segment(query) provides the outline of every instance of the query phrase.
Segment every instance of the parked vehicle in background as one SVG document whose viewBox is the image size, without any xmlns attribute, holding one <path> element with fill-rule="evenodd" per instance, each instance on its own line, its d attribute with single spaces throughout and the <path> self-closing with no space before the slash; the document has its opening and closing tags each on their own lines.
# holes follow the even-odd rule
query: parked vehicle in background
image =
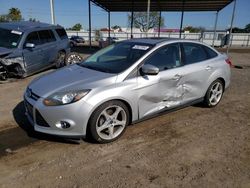
<svg viewBox="0 0 250 188">
<path fill-rule="evenodd" d="M 150 38 L 146 39 L 133 39 L 113 44 L 97 52 L 81 63 L 76 64 L 61 69 L 51 74 L 43 76 L 31 82 L 27 88 L 24 97 L 27 117 L 36 131 L 56 135 L 74 137 L 83 137 L 90 134 L 97 142 L 103 143 L 113 141 L 121 136 L 128 124 L 150 117 L 164 111 L 168 111 L 196 103 L 202 102 L 209 107 L 214 107 L 219 103 L 225 90 L 229 86 L 230 80 L 230 69 L 231 63 L 227 56 L 221 54 L 214 49 L 204 44 L 197 42 L 185 40 L 171 39 Z"/>
<path fill-rule="evenodd" d="M 18 22 L 0 23 L 0 79 L 4 80 L 12 76 L 25 77 L 52 66 L 61 67 L 65 65 L 65 59 L 66 55 L 70 52 L 69 40 L 64 28 L 58 25 L 52 25 L 44 23 L 36 22 L 31 22 L 21 21 L 23 22 Z"/>
<path fill-rule="evenodd" d="M 71 36 L 70 39 L 70 45 L 71 47 L 78 46 L 84 43 L 85 43 L 85 41 L 83 37 L 77 36 Z"/>
<path fill-rule="evenodd" d="M 102 39 L 99 40 L 99 47 L 102 48 L 106 47 L 111 44 L 113 44 L 117 42 L 118 42 L 119 39 L 115 37 L 107 37 L 105 41 Z"/>
</svg>

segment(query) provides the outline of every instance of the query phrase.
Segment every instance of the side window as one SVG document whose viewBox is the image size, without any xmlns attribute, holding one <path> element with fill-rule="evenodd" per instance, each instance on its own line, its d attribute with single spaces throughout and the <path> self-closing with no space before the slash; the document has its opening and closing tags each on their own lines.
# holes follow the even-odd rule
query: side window
<svg viewBox="0 0 250 188">
<path fill-rule="evenodd" d="M 36 45 L 39 45 L 40 43 L 39 37 L 37 32 L 31 32 L 27 37 L 25 43 L 25 44 L 28 43 L 32 43 Z"/>
<path fill-rule="evenodd" d="M 148 58 L 146 60 L 144 64 L 150 64 L 155 66 L 159 68 L 160 71 L 169 69 L 181 66 L 179 48 L 179 44 L 175 43 L 177 44 L 170 44 L 163 47 L 162 47 L 155 52 Z"/>
<path fill-rule="evenodd" d="M 206 60 L 207 58 L 208 60 L 208 58 L 207 54 L 202 45 L 197 44 L 193 43 L 183 43 L 184 59 L 185 64 L 190 64 L 195 63 Z"/>
<path fill-rule="evenodd" d="M 58 35 L 61 39 L 67 39 L 68 37 L 66 31 L 63 29 L 56 29 L 56 31 Z"/>
<path fill-rule="evenodd" d="M 40 30 L 42 31 L 38 31 L 39 36 L 40 38 L 41 44 L 42 44 L 54 41 L 55 39 L 54 35 L 52 35 L 53 33 L 52 34 L 50 30 Z"/>
<path fill-rule="evenodd" d="M 204 46 L 204 48 L 206 51 L 209 57 L 209 59 L 213 58 L 219 55 L 213 50 L 208 47 Z"/>
</svg>

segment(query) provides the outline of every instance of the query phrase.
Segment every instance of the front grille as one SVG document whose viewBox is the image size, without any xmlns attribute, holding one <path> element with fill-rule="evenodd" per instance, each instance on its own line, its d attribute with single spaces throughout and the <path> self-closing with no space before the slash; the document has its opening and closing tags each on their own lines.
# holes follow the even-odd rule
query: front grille
<svg viewBox="0 0 250 188">
<path fill-rule="evenodd" d="M 38 110 L 34 111 L 37 113 L 35 113 L 36 117 L 36 123 L 40 126 L 46 127 L 50 127 L 48 123 L 46 121 L 42 116 Z"/>
<path fill-rule="evenodd" d="M 33 113 L 33 106 L 26 100 L 24 100 L 24 104 L 27 110 L 28 115 L 33 119 L 31 120 L 34 120 Z"/>
</svg>

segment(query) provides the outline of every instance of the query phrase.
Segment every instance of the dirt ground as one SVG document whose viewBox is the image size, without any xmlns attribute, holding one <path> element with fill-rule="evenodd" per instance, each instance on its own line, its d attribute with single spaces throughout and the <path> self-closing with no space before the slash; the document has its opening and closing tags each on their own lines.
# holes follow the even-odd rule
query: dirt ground
<svg viewBox="0 0 250 188">
<path fill-rule="evenodd" d="M 231 58 L 234 64 L 241 65 L 243 69 L 232 69 L 232 82 L 230 87 L 225 93 L 221 102 L 217 107 L 210 109 L 197 105 L 157 117 L 128 127 L 124 135 L 118 141 L 108 144 L 94 144 L 87 141 L 71 141 L 40 134 L 29 131 L 29 125 L 24 116 L 24 109 L 22 101 L 22 95 L 27 84 L 37 75 L 21 80 L 0 85 L 0 187 L 133 187 L 250 187 L 250 53 L 231 53 Z"/>
</svg>

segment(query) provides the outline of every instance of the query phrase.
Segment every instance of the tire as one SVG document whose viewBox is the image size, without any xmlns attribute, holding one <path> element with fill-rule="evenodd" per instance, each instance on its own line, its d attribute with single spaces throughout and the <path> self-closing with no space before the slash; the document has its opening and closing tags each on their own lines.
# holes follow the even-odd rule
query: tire
<svg viewBox="0 0 250 188">
<path fill-rule="evenodd" d="M 206 93 L 204 100 L 204 102 L 202 103 L 206 104 L 204 105 L 210 108 L 215 107 L 217 105 L 218 105 L 222 98 L 224 91 L 224 85 L 222 81 L 218 79 L 213 82 L 212 83 L 209 87 Z"/>
<path fill-rule="evenodd" d="M 108 143 L 113 141 L 119 138 L 124 133 L 126 128 L 129 123 L 129 111 L 126 105 L 122 102 L 117 100 L 113 100 L 105 103 L 99 106 L 93 113 L 90 118 L 88 126 L 89 126 L 89 134 L 90 132 L 92 138 L 97 142 L 102 143 Z"/>
<path fill-rule="evenodd" d="M 77 53 L 76 52 L 72 52 L 68 54 L 66 58 L 65 63 L 66 66 L 69 65 L 82 62 L 83 58 Z"/>
<path fill-rule="evenodd" d="M 61 51 L 59 51 L 57 55 L 57 57 L 55 61 L 55 64 L 56 68 L 60 68 L 64 66 L 65 66 L 65 60 L 66 56 L 65 52 Z"/>
</svg>

